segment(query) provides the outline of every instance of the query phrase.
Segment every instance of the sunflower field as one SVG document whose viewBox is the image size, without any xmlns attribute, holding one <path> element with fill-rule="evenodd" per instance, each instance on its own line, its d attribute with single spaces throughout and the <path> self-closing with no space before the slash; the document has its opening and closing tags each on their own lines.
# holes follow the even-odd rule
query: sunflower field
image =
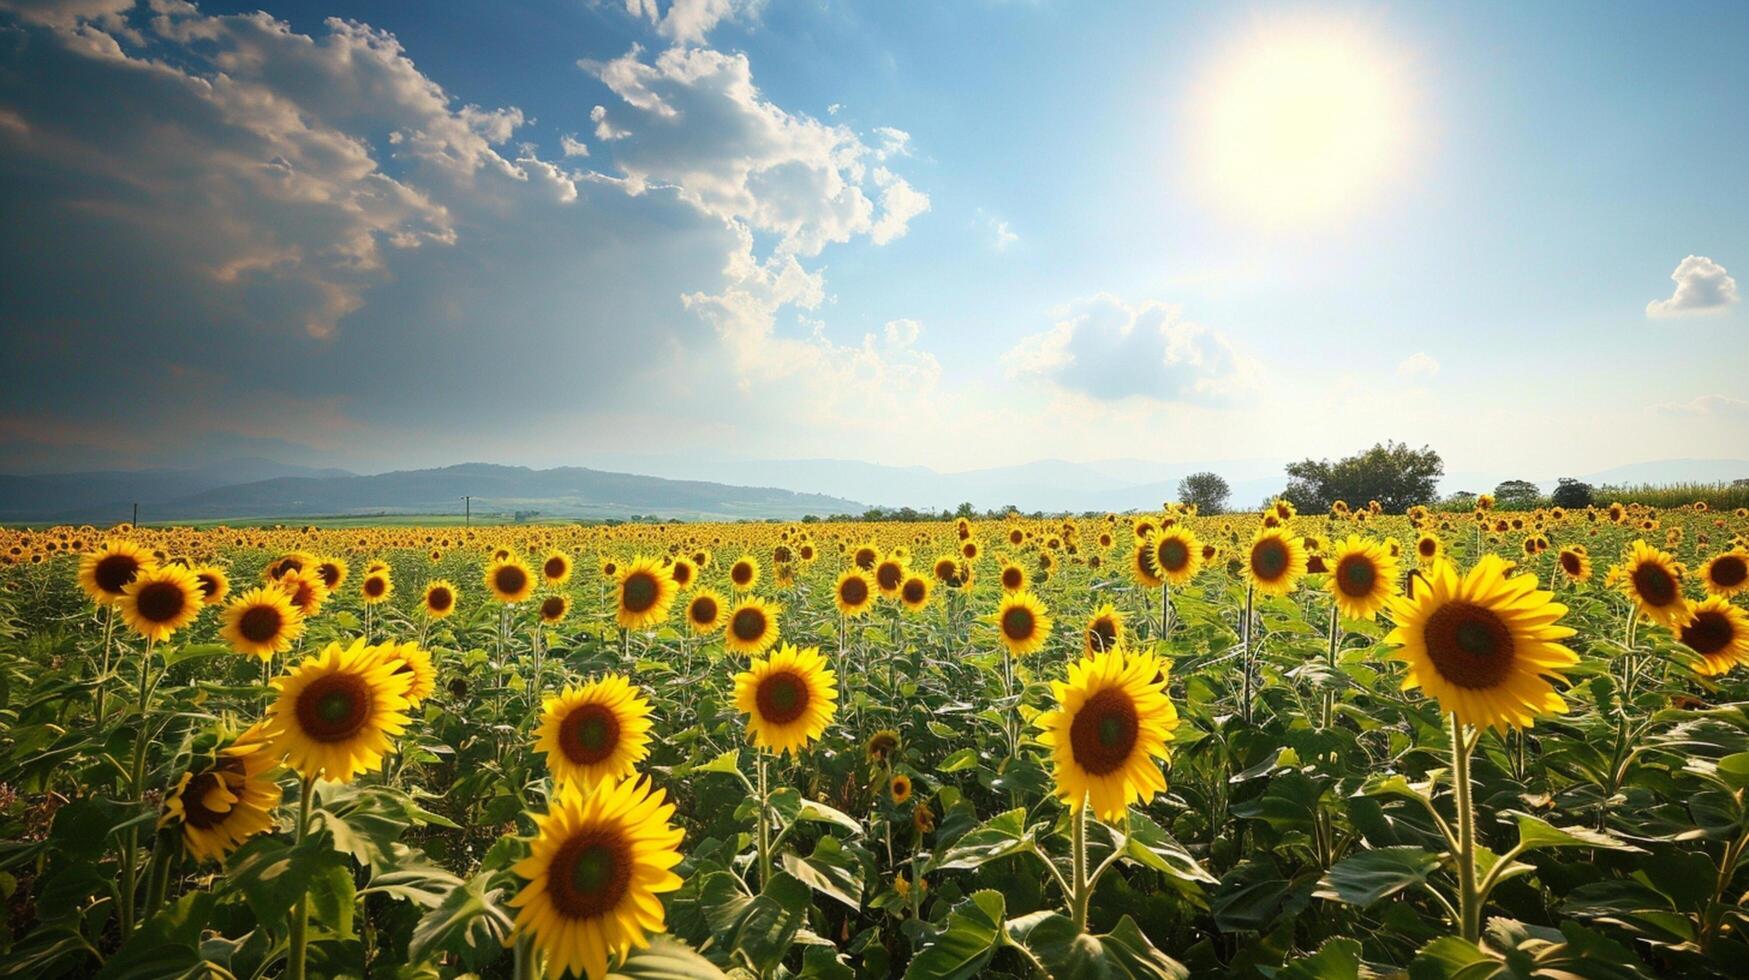
<svg viewBox="0 0 1749 980">
<path fill-rule="evenodd" d="M 1474 512 L 1382 514 L 1376 506 L 1206 517 L 1174 505 L 1154 514 L 968 522 L 218 529 L 68 527 L 0 531 L 0 977 L 1055 977 L 1425 978 L 1742 976 L 1749 972 L 1749 614 L 1749 511 L 1639 505 L 1504 513 L 1484 497 Z"/>
</svg>

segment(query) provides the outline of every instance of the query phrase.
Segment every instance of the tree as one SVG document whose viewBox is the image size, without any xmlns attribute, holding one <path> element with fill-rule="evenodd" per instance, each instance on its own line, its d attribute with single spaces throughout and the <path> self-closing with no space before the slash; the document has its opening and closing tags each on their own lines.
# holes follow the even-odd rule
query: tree
<svg viewBox="0 0 1749 980">
<path fill-rule="evenodd" d="M 1565 508 L 1579 508 L 1591 505 L 1594 501 L 1594 490 L 1590 485 L 1574 478 L 1562 477 L 1551 497 L 1553 505 Z"/>
<path fill-rule="evenodd" d="M 1229 484 L 1217 474 L 1207 471 L 1190 474 L 1178 483 L 1178 496 L 1181 503 L 1194 504 L 1200 514 L 1220 514 L 1224 509 L 1231 493 Z"/>
<path fill-rule="evenodd" d="M 1326 511 L 1336 500 L 1343 500 L 1356 507 L 1366 506 L 1369 501 L 1377 500 L 1386 512 L 1400 513 L 1415 505 L 1431 503 L 1435 498 L 1437 482 L 1443 471 L 1443 463 L 1437 452 L 1425 446 L 1418 450 L 1401 443 L 1385 442 L 1361 453 L 1333 462 L 1308 459 L 1286 466 L 1289 484 L 1282 494 L 1302 512 Z"/>
<path fill-rule="evenodd" d="M 1497 505 L 1509 509 L 1525 509 L 1535 507 L 1541 496 L 1540 490 L 1535 484 L 1522 480 L 1506 480 L 1496 486 L 1494 494 Z"/>
</svg>

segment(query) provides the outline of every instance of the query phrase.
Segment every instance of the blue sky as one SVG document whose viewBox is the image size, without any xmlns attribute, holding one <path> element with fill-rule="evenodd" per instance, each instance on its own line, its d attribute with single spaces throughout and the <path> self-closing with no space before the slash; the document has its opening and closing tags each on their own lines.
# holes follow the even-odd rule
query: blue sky
<svg viewBox="0 0 1749 980">
<path fill-rule="evenodd" d="M 1050 458 L 1273 459 L 1341 454 L 1387 437 L 1436 446 L 1454 470 L 1583 472 L 1651 458 L 1749 456 L 1749 322 L 1734 282 L 1749 265 L 1749 7 L 1741 5 L 863 3 L 609 0 L 490 5 L 463 3 L 132 4 L 126 0 L 0 0 L 0 197 L 12 215 L 0 247 L 13 291 L 0 399 L 0 469 L 179 462 L 247 453 L 370 469 L 476 460 L 551 465 L 618 453 L 777 458 L 825 456 L 956 469 Z"/>
</svg>

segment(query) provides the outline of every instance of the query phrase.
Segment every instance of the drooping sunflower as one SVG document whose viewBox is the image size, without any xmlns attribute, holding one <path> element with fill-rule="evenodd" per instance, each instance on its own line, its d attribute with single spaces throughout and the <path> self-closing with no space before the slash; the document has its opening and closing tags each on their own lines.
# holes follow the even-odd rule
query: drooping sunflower
<svg viewBox="0 0 1749 980">
<path fill-rule="evenodd" d="M 1701 657 L 1695 672 L 1708 677 L 1723 675 L 1736 666 L 1749 663 L 1749 616 L 1722 596 L 1710 596 L 1697 603 L 1689 603 L 1687 617 L 1676 630 L 1680 642 Z"/>
<path fill-rule="evenodd" d="M 757 559 L 750 555 L 742 555 L 729 568 L 729 577 L 732 588 L 738 592 L 747 592 L 754 588 L 758 581 L 760 572 L 760 567 Z"/>
<path fill-rule="evenodd" d="M 253 588 L 229 602 L 221 614 L 220 636 L 238 653 L 256 656 L 264 661 L 291 648 L 304 631 L 304 620 L 283 590 L 273 586 Z"/>
<path fill-rule="evenodd" d="M 487 566 L 483 575 L 483 583 L 495 600 L 505 604 L 514 604 L 526 600 L 533 592 L 535 581 L 530 569 L 520 558 L 511 555 L 500 559 L 496 559 Z"/>
<path fill-rule="evenodd" d="M 1565 576 L 1570 580 L 1576 582 L 1583 582 L 1590 579 L 1593 571 L 1591 560 L 1584 546 L 1575 544 L 1562 548 L 1558 553 L 1557 562 Z"/>
<path fill-rule="evenodd" d="M 544 597 L 538 607 L 539 621 L 544 625 L 552 626 L 560 623 L 567 617 L 570 607 L 570 598 L 562 594 L 555 594 Z"/>
<path fill-rule="evenodd" d="M 569 555 L 562 551 L 555 549 L 547 554 L 542 563 L 541 574 L 544 581 L 550 586 L 557 586 L 562 585 L 569 581 L 573 573 L 573 564 Z"/>
<path fill-rule="evenodd" d="M 1097 609 L 1090 617 L 1084 631 L 1084 655 L 1088 656 L 1112 650 L 1123 644 L 1127 633 L 1124 616 L 1112 603 L 1106 603 Z"/>
<path fill-rule="evenodd" d="M 222 604 L 229 593 L 229 580 L 223 570 L 215 565 L 208 564 L 195 567 L 192 571 L 200 588 L 203 605 L 212 606 Z"/>
<path fill-rule="evenodd" d="M 367 646 L 361 638 L 345 648 L 334 642 L 273 683 L 279 694 L 268 710 L 268 726 L 274 733 L 273 750 L 306 778 L 318 776 L 348 783 L 358 774 L 378 769 L 392 748 L 391 737 L 402 733 L 408 723 L 406 694 L 413 680 L 410 674 L 397 672 L 400 664 L 383 656 L 381 647 Z"/>
<path fill-rule="evenodd" d="M 665 912 L 659 895 L 681 888 L 683 881 L 670 870 L 683 859 L 678 850 L 684 832 L 670 823 L 675 807 L 645 778 L 601 782 L 586 790 L 570 785 L 554 797 L 547 812 L 534 817 L 537 833 L 528 856 L 511 867 L 527 883 L 509 903 L 518 910 L 512 932 L 529 936 L 534 948 L 546 954 L 548 976 L 572 975 L 599 980 L 608 974 L 610 963 L 622 960 L 630 949 L 648 945 L 648 936 L 665 930 Z"/>
<path fill-rule="evenodd" d="M 1147 541 L 1153 558 L 1153 567 L 1157 575 L 1167 583 L 1174 585 L 1182 585 L 1190 582 L 1201 568 L 1201 542 L 1189 528 L 1179 523 L 1154 532 Z"/>
<path fill-rule="evenodd" d="M 1385 546 L 1378 542 L 1351 535 L 1347 539 L 1337 544 L 1331 556 L 1327 586 L 1341 614 L 1353 620 L 1373 620 L 1389 599 L 1398 592 L 1398 562 Z"/>
<path fill-rule="evenodd" d="M 158 564 L 149 551 L 125 540 L 111 540 L 81 557 L 78 576 L 81 587 L 93 602 L 103 605 L 113 605 L 121 599 L 125 588 L 140 574 Z"/>
<path fill-rule="evenodd" d="M 281 590 L 285 592 L 293 605 L 305 619 L 309 619 L 317 615 L 330 594 L 326 587 L 314 572 L 307 572 L 300 570 L 291 570 L 273 580 Z"/>
<path fill-rule="evenodd" d="M 197 578 L 188 568 L 172 563 L 143 570 L 125 587 L 116 607 L 126 624 L 149 641 L 161 642 L 194 621 L 203 607 L 203 591 Z"/>
<path fill-rule="evenodd" d="M 898 598 L 903 608 L 908 612 L 916 613 L 928 606 L 931 592 L 930 580 L 915 572 L 908 572 L 900 588 Z"/>
<path fill-rule="evenodd" d="M 396 665 L 394 673 L 410 675 L 406 696 L 411 706 L 416 706 L 434 693 L 436 689 L 437 672 L 430 653 L 415 642 L 382 643 L 382 657 Z"/>
<path fill-rule="evenodd" d="M 321 579 L 330 593 L 338 590 L 348 577 L 349 569 L 348 563 L 343 559 L 336 556 L 323 559 L 317 563 L 314 570 L 317 577 Z"/>
<path fill-rule="evenodd" d="M 278 580 L 292 572 L 308 572 L 314 577 L 319 560 L 315 555 L 302 551 L 291 551 L 266 564 L 262 573 L 264 581 Z"/>
<path fill-rule="evenodd" d="M 1685 569 L 1669 553 L 1658 549 L 1641 539 L 1637 539 L 1622 564 L 1613 569 L 1611 575 L 1618 587 L 1634 604 L 1639 614 L 1661 625 L 1674 629 L 1687 614 L 1686 602 L 1682 594 L 1681 581 Z"/>
<path fill-rule="evenodd" d="M 691 597 L 686 606 L 686 621 L 696 635 L 710 635 L 723 626 L 725 603 L 723 597 L 714 590 L 706 588 L 700 590 Z"/>
<path fill-rule="evenodd" d="M 451 615 L 456 607 L 458 596 L 455 586 L 446 579 L 439 579 L 428 582 L 420 604 L 424 615 L 432 619 L 442 619 Z"/>
<path fill-rule="evenodd" d="M 563 693 L 545 700 L 540 724 L 536 732 L 536 750 L 544 753 L 549 768 L 559 782 L 592 786 L 601 781 L 628 778 L 649 754 L 651 705 L 625 676 L 610 674 L 584 685 L 568 687 Z"/>
<path fill-rule="evenodd" d="M 167 796 L 159 827 L 180 826 L 187 849 L 198 861 L 221 861 L 250 837 L 275 829 L 274 811 L 280 803 L 282 790 L 272 775 L 278 764 L 263 725 L 257 724 L 240 735 L 232 744 L 219 751 L 209 764 L 184 774 Z"/>
<path fill-rule="evenodd" d="M 363 602 L 367 605 L 377 605 L 388 601 L 393 592 L 393 583 L 390 573 L 386 570 L 367 573 L 360 586 L 360 590 Z"/>
<path fill-rule="evenodd" d="M 1011 655 L 1017 657 L 1035 652 L 1043 647 L 1048 639 L 1052 628 L 1052 619 L 1041 601 L 1029 591 L 1003 594 L 993 618 L 1002 644 Z"/>
<path fill-rule="evenodd" d="M 629 630 L 642 629 L 663 621 L 668 617 L 677 589 L 667 570 L 655 561 L 647 558 L 637 558 L 622 567 L 617 584 L 616 620 L 621 627 Z"/>
<path fill-rule="evenodd" d="M 1258 591 L 1267 594 L 1284 595 L 1291 592 L 1296 582 L 1307 571 L 1307 555 L 1299 538 L 1279 528 L 1260 527 L 1247 552 L 1244 570 L 1246 577 Z"/>
<path fill-rule="evenodd" d="M 1578 663 L 1578 656 L 1559 642 L 1576 631 L 1557 623 L 1568 607 L 1553 601 L 1553 592 L 1539 590 L 1533 573 L 1508 577 L 1509 567 L 1498 555 L 1486 555 L 1462 577 L 1447 559 L 1435 562 L 1411 597 L 1399 596 L 1390 600 L 1389 611 L 1396 625 L 1384 642 L 1398 648 L 1390 655 L 1408 666 L 1402 689 L 1420 688 L 1466 726 L 1530 727 L 1538 715 L 1562 712 L 1567 707 L 1546 678 L 1565 679 L 1560 670 Z"/>
<path fill-rule="evenodd" d="M 1749 550 L 1734 548 L 1710 559 L 1701 569 L 1700 578 L 1706 590 L 1710 595 L 1728 598 L 1749 589 Z"/>
<path fill-rule="evenodd" d="M 855 618 L 862 616 L 873 607 L 874 587 L 868 574 L 853 566 L 841 574 L 836 582 L 834 592 L 834 603 L 839 612 L 846 617 Z"/>
<path fill-rule="evenodd" d="M 1151 534 L 1137 541 L 1130 555 L 1129 572 L 1136 582 L 1146 588 L 1158 588 L 1165 582 L 1156 563 Z"/>
<path fill-rule="evenodd" d="M 758 749 L 780 754 L 798 754 L 812 741 L 820 737 L 835 714 L 837 696 L 836 677 L 817 647 L 796 648 L 786 643 L 768 659 L 755 657 L 747 670 L 734 677 L 734 704 L 747 717 L 748 735 Z"/>
<path fill-rule="evenodd" d="M 1069 664 L 1066 680 L 1051 683 L 1058 706 L 1039 715 L 1033 724 L 1042 731 L 1038 741 L 1051 751 L 1056 795 L 1072 808 L 1079 808 L 1086 799 L 1098 817 L 1109 822 L 1119 820 L 1131 803 L 1147 803 L 1167 788 L 1160 763 L 1168 756 L 1166 746 L 1179 720 L 1165 691 L 1169 664 L 1151 654 L 1135 654 L 1118 647 Z"/>
<path fill-rule="evenodd" d="M 754 655 L 764 652 L 776 642 L 778 635 L 778 610 L 776 606 L 756 597 L 748 597 L 743 599 L 729 611 L 726 619 L 725 648 L 732 653 Z"/>
</svg>

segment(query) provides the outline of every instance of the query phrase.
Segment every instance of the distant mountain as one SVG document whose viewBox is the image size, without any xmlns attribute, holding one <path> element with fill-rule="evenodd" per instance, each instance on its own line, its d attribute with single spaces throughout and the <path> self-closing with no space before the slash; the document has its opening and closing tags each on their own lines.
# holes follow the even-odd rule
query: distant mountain
<svg viewBox="0 0 1749 980">
<path fill-rule="evenodd" d="M 222 487 L 286 477 L 332 478 L 353 476 L 346 470 L 289 465 L 251 456 L 194 468 L 176 469 L 107 470 L 58 474 L 24 475 L 0 475 L 0 521 L 44 520 L 60 514 L 89 515 L 82 519 L 110 523 L 128 519 L 136 502 L 149 511 L 165 503 Z"/>
<path fill-rule="evenodd" d="M 763 487 L 745 487 L 698 481 L 682 481 L 572 467 L 542 470 L 482 463 L 363 476 L 342 472 L 323 475 L 285 475 L 227 485 L 201 487 L 172 497 L 165 492 L 173 485 L 158 471 L 142 471 L 135 482 L 117 481 L 105 485 L 134 492 L 132 496 L 72 504 L 45 496 L 47 488 L 70 488 L 89 474 L 3 478 L 30 490 L 28 507 L 0 486 L 0 521 L 111 521 L 125 518 L 128 513 L 115 499 L 141 499 L 143 520 L 157 521 L 393 514 L 453 514 L 463 509 L 462 496 L 471 496 L 475 514 L 532 511 L 544 517 L 596 519 L 652 514 L 690 519 L 797 518 L 807 514 L 859 513 L 867 507 L 851 500 Z M 148 506 L 141 494 L 149 490 L 160 495 Z"/>
</svg>

